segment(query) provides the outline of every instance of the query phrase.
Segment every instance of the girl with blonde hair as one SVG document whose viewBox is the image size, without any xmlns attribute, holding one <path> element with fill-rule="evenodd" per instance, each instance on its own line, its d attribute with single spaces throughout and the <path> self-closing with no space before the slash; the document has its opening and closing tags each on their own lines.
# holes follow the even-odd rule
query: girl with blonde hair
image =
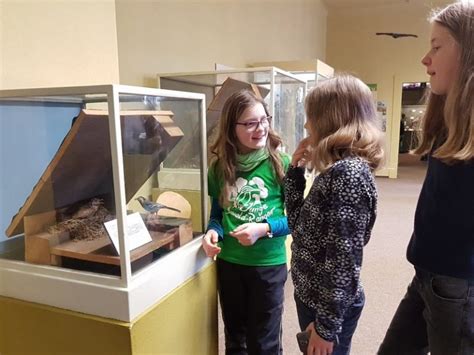
<svg viewBox="0 0 474 355">
<path fill-rule="evenodd" d="M 369 88 L 361 80 L 349 75 L 339 75 L 317 85 L 306 97 L 307 130 L 310 136 L 301 142 L 293 155 L 290 167 L 285 178 L 285 200 L 290 230 L 293 235 L 291 269 L 300 328 L 310 333 L 307 354 L 328 355 L 349 354 L 351 340 L 364 305 L 365 296 L 360 280 L 363 248 L 369 240 L 376 216 L 377 195 L 373 171 L 380 165 L 383 155 L 381 132 L 378 126 L 374 101 Z M 303 196 L 306 185 L 303 169 L 309 161 L 318 173 L 307 196 Z"/>
<path fill-rule="evenodd" d="M 428 170 L 419 198 L 415 214 L 414 230 L 407 251 L 408 261 L 414 265 L 415 275 L 393 318 L 384 340 L 379 349 L 379 354 L 428 354 L 437 355 L 474 354 L 474 0 L 463 0 L 452 4 L 435 13 L 431 20 L 431 48 L 422 60 L 430 77 L 431 91 L 429 95 L 424 121 L 421 145 L 415 152 L 428 155 Z"/>
</svg>

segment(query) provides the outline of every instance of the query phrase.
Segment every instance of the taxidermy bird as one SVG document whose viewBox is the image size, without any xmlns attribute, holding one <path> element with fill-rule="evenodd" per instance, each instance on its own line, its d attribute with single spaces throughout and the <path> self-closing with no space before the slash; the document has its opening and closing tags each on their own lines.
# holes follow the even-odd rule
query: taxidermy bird
<svg viewBox="0 0 474 355">
<path fill-rule="evenodd" d="M 377 32 L 376 35 L 385 35 L 390 36 L 395 39 L 397 39 L 403 37 L 413 37 L 418 38 L 418 36 L 414 34 L 397 33 L 393 32 Z"/>
<path fill-rule="evenodd" d="M 71 218 L 74 219 L 81 219 L 90 217 L 95 214 L 104 203 L 103 199 L 96 198 L 92 198 L 87 204 L 83 205 L 73 214 Z"/>
<path fill-rule="evenodd" d="M 147 211 L 151 213 L 155 213 L 155 214 L 161 209 L 167 209 L 178 212 L 182 212 L 178 209 L 164 205 L 165 204 L 156 203 L 146 199 L 142 196 L 140 196 L 136 198 L 140 203 L 143 208 Z"/>
</svg>

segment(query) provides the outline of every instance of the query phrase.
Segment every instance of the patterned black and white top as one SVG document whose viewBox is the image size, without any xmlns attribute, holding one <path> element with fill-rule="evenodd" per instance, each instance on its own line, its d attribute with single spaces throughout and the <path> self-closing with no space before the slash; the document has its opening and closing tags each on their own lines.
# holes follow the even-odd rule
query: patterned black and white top
<svg viewBox="0 0 474 355">
<path fill-rule="evenodd" d="M 320 337 L 333 342 L 340 330 L 345 310 L 363 296 L 360 275 L 364 247 L 369 240 L 376 216 L 377 194 L 374 177 L 367 162 L 358 157 L 349 157 L 338 161 L 329 169 L 316 177 L 306 198 L 303 197 L 306 183 L 303 168 L 290 167 L 285 178 L 285 200 L 289 227 L 293 236 L 291 270 L 296 296 L 308 307 L 315 311 L 315 327 Z"/>
</svg>

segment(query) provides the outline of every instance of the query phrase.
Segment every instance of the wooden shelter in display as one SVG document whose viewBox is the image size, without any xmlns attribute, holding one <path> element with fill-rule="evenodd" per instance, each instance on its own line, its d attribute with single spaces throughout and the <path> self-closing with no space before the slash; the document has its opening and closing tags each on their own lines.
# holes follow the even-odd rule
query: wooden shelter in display
<svg viewBox="0 0 474 355">
<path fill-rule="evenodd" d="M 112 159 L 109 129 L 109 116 L 107 111 L 83 109 L 75 119 L 71 128 L 51 161 L 23 205 L 13 219 L 6 231 L 8 238 L 25 232 L 25 261 L 34 263 L 52 265 L 61 265 L 63 257 L 112 265 L 120 265 L 120 258 L 116 253 L 109 238 L 104 236 L 91 240 L 71 240 L 67 232 L 49 233 L 48 228 L 56 224 L 61 213 L 72 205 L 95 198 L 101 198 L 111 213 L 115 215 L 114 189 L 112 169 Z M 183 136 L 182 130 L 174 124 L 172 111 L 124 111 L 120 113 L 125 181 L 126 203 L 130 201 L 140 188 L 159 168 L 162 162 Z M 188 217 L 184 218 L 168 216 L 162 226 L 150 232 L 152 241 L 131 251 L 130 257 L 132 262 L 140 260 L 162 246 L 171 249 L 192 239 L 192 226 Z"/>
</svg>

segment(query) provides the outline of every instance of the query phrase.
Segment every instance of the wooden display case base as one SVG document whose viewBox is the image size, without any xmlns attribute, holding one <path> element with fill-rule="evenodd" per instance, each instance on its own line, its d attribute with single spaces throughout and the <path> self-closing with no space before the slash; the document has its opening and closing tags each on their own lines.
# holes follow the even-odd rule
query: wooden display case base
<svg viewBox="0 0 474 355">
<path fill-rule="evenodd" d="M 25 217 L 25 260 L 30 263 L 63 266 L 63 258 L 73 259 L 102 264 L 120 266 L 120 257 L 116 252 L 109 237 L 105 236 L 92 240 L 70 240 L 68 232 L 52 233 L 43 232 L 46 226 L 55 224 L 55 213 L 44 213 Z M 140 261 L 143 265 L 144 260 L 153 261 L 152 253 L 161 248 L 165 251 L 170 251 L 192 240 L 193 236 L 192 222 L 188 219 L 174 218 L 168 218 L 160 226 L 160 231 L 150 231 L 152 241 L 135 249 L 130 252 L 130 259 L 132 263 Z"/>
</svg>

